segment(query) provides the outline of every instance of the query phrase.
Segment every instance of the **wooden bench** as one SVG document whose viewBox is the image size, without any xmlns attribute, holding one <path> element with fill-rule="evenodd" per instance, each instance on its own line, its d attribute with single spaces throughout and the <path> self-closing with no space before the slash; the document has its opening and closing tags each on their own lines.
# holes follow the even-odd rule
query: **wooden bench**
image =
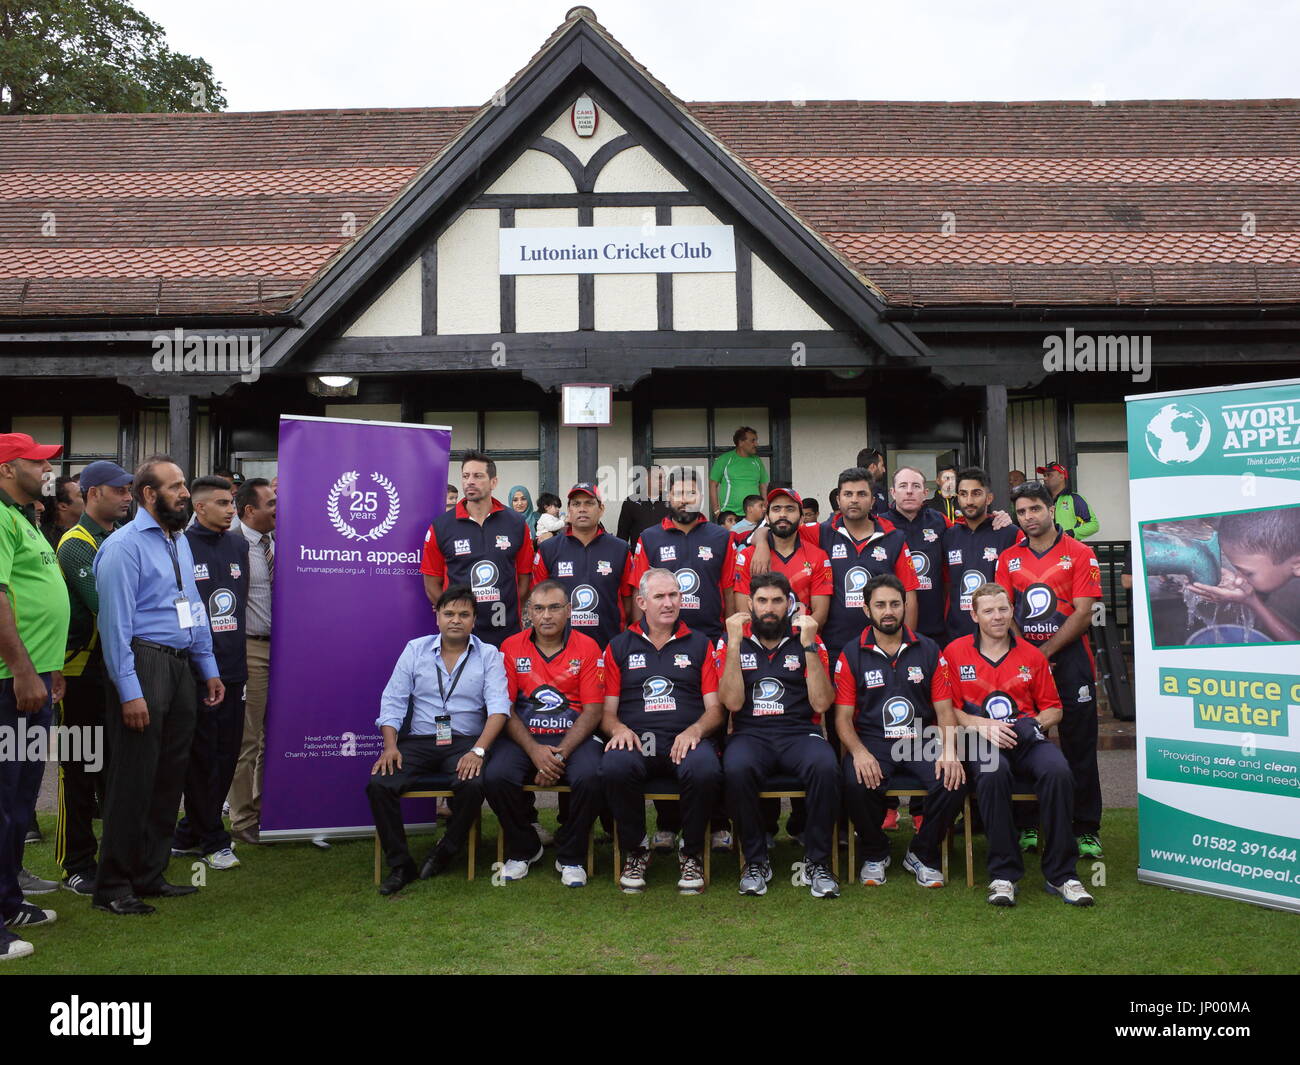
<svg viewBox="0 0 1300 1065">
<path fill-rule="evenodd" d="M 675 791 L 668 778 L 652 779 L 646 781 L 643 796 L 644 801 L 681 801 L 680 789 Z M 703 873 L 706 888 L 711 880 L 711 822 L 706 822 L 704 833 L 703 860 Z M 613 822 L 613 875 L 616 885 L 620 883 L 622 863 L 617 821 Z"/>
<path fill-rule="evenodd" d="M 807 799 L 807 790 L 800 786 L 801 782 L 794 778 L 774 777 L 768 781 L 759 793 L 759 800 L 767 799 L 798 798 Z M 832 826 L 831 855 L 832 874 L 839 879 L 838 834 L 838 818 Z M 743 874 L 745 860 L 739 837 L 737 834 L 736 843 L 739 868 Z"/>
<path fill-rule="evenodd" d="M 594 851 L 596 828 L 596 822 L 593 822 L 588 839 L 586 870 L 589 877 L 594 875 L 595 870 L 594 857 Z M 532 785 L 523 785 L 523 791 L 538 793 L 549 792 L 558 794 L 563 793 L 571 793 L 571 787 L 567 785 L 554 785 L 550 786 Z M 505 859 L 504 850 L 504 832 L 498 827 L 497 842 L 497 862 L 503 864 Z"/>
<path fill-rule="evenodd" d="M 481 813 L 475 819 L 469 837 L 467 849 L 467 880 L 474 880 L 478 845 L 481 834 Z M 400 793 L 399 799 L 416 798 L 453 798 L 454 792 L 449 788 L 443 789 L 417 788 Z M 381 882 L 383 862 L 383 854 L 377 830 L 375 836 L 374 878 L 377 885 Z"/>
<path fill-rule="evenodd" d="M 973 846 L 971 823 L 971 800 L 969 790 L 964 798 L 962 815 L 964 833 L 967 887 L 974 887 Z M 851 825 L 848 835 L 848 874 L 856 881 L 857 877 L 856 854 L 856 832 Z M 949 864 L 949 851 L 952 834 L 951 828 L 943 842 L 941 857 L 941 871 L 947 884 Z M 890 789 L 885 792 L 886 797 L 924 797 L 928 795 L 928 789 Z"/>
</svg>

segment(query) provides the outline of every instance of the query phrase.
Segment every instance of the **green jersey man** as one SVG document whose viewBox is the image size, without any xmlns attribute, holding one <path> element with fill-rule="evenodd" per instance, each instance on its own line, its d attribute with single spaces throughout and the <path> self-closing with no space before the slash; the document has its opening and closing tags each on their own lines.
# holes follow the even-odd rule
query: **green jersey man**
<svg viewBox="0 0 1300 1065">
<path fill-rule="evenodd" d="M 710 511 L 713 516 L 726 509 L 741 515 L 744 511 L 743 504 L 746 497 L 753 495 L 766 496 L 767 473 L 761 459 L 757 457 L 758 439 L 756 429 L 743 425 L 733 433 L 734 450 L 722 454 L 714 462 L 709 473 Z"/>
</svg>

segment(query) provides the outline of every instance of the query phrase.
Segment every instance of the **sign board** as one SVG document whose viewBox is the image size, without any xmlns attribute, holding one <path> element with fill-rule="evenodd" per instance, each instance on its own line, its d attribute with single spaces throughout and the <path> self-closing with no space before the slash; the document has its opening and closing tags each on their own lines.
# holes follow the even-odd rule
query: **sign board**
<svg viewBox="0 0 1300 1065">
<path fill-rule="evenodd" d="M 655 226 L 511 228 L 500 230 L 500 275 L 723 272 L 735 272 L 735 243 L 733 226 Z"/>
</svg>

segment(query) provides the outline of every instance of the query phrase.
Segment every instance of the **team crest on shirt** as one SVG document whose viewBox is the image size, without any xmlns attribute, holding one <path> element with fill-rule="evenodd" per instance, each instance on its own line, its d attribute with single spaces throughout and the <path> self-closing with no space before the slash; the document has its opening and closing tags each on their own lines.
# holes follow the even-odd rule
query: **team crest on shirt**
<svg viewBox="0 0 1300 1065">
<path fill-rule="evenodd" d="M 194 576 L 195 580 L 205 580 L 209 579 L 209 571 L 206 563 L 196 563 L 194 566 Z"/>
<path fill-rule="evenodd" d="M 784 660 L 784 665 L 787 670 L 795 670 L 799 669 L 800 664 L 798 655 L 792 654 L 786 654 Z"/>
<path fill-rule="evenodd" d="M 741 669 L 753 669 L 757 668 L 757 661 L 756 654 L 752 653 L 741 652 L 740 659 Z"/>
<path fill-rule="evenodd" d="M 607 576 L 612 574 L 612 568 L 611 563 L 607 560 L 598 560 L 596 564 L 596 570 L 599 575 Z"/>
<path fill-rule="evenodd" d="M 689 656 L 686 654 L 674 654 L 673 663 L 676 668 L 685 669 L 689 668 L 691 664 Z"/>
<path fill-rule="evenodd" d="M 985 561 L 996 562 L 998 555 L 996 547 L 989 546 L 984 548 L 983 553 L 983 558 Z"/>
<path fill-rule="evenodd" d="M 923 669 L 919 666 L 909 666 L 907 672 L 907 678 L 910 683 L 924 683 L 924 677 Z"/>
<path fill-rule="evenodd" d="M 958 549 L 959 550 L 950 550 L 948 553 L 948 563 L 954 565 L 960 565 L 962 562 L 962 551 Z"/>
<path fill-rule="evenodd" d="M 504 551 L 510 549 L 511 545 L 511 541 L 509 535 L 497 535 L 495 538 L 495 543 L 496 549 Z"/>
<path fill-rule="evenodd" d="M 1067 554 L 1063 554 L 1059 559 L 1058 563 L 1061 569 L 1067 570 L 1072 568 L 1073 558 Z"/>
<path fill-rule="evenodd" d="M 976 681 L 976 670 L 974 666 L 970 665 L 961 665 L 959 668 L 959 677 L 961 681 L 972 682 Z"/>
<path fill-rule="evenodd" d="M 938 538 L 936 531 L 929 528 L 923 529 L 923 539 L 928 542 L 935 542 Z"/>
<path fill-rule="evenodd" d="M 887 558 L 887 551 L 882 547 L 878 546 L 873 549 L 872 556 L 876 561 L 885 561 Z"/>
<path fill-rule="evenodd" d="M 1098 564 L 1095 563 L 1090 566 L 1089 573 L 1089 581 L 1099 583 L 1100 581 L 1100 573 Z"/>
<path fill-rule="evenodd" d="M 515 661 L 515 669 L 517 673 L 529 673 L 532 669 L 532 658 L 526 657 L 517 657 Z"/>
<path fill-rule="evenodd" d="M 698 549 L 698 558 L 702 560 L 711 560 L 713 557 L 712 547 L 708 546 L 700 546 Z"/>
<path fill-rule="evenodd" d="M 1017 572 L 1021 567 L 1021 560 L 1018 558 L 1013 558 L 1008 560 L 1007 567 L 1009 572 Z"/>
<path fill-rule="evenodd" d="M 646 668 L 646 658 L 644 654 L 630 654 L 628 661 L 628 669 L 641 669 Z"/>
<path fill-rule="evenodd" d="M 453 541 L 453 552 L 455 556 L 467 555 L 472 551 L 469 539 L 457 539 Z"/>
<path fill-rule="evenodd" d="M 568 661 L 568 671 L 570 675 L 576 676 L 580 673 L 582 662 L 580 658 L 573 658 Z"/>
<path fill-rule="evenodd" d="M 231 577 L 234 580 L 238 580 L 241 578 L 242 572 L 241 566 L 235 562 L 231 562 L 229 565 Z"/>
<path fill-rule="evenodd" d="M 1018 669 L 1018 675 L 1019 679 L 1027 683 L 1031 682 L 1032 678 L 1032 673 L 1030 669 L 1027 665 L 1021 665 Z"/>
<path fill-rule="evenodd" d="M 675 546 L 671 545 L 665 545 L 660 548 L 659 556 L 661 562 L 672 561 L 676 561 L 676 555 Z"/>
<path fill-rule="evenodd" d="M 863 680 L 866 687 L 871 688 L 883 687 L 884 683 L 884 678 L 882 670 L 869 670 L 864 672 Z"/>
<path fill-rule="evenodd" d="M 569 577 L 573 576 L 573 563 L 568 561 L 562 561 L 557 564 L 556 577 Z"/>
<path fill-rule="evenodd" d="M 811 576 L 813 569 L 811 562 L 805 561 L 802 566 L 802 570 L 805 576 Z"/>
<path fill-rule="evenodd" d="M 847 552 L 846 545 L 838 543 L 833 545 L 831 557 L 837 559 L 842 559 L 847 558 Z"/>
</svg>

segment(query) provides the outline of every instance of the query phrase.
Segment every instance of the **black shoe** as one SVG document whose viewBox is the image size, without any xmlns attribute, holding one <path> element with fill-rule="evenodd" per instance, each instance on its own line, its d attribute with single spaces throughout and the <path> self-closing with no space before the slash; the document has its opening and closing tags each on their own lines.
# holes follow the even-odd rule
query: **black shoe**
<svg viewBox="0 0 1300 1065">
<path fill-rule="evenodd" d="M 456 857 L 455 853 L 451 852 L 440 844 L 433 849 L 421 867 L 419 874 L 420 879 L 424 880 L 440 874 L 448 869 Z"/>
<path fill-rule="evenodd" d="M 45 842 L 42 832 L 38 826 L 32 826 L 25 835 L 24 844 L 27 845 L 41 844 Z"/>
<path fill-rule="evenodd" d="M 200 889 L 191 885 L 176 885 L 164 881 L 158 887 L 148 890 L 137 890 L 137 896 L 141 898 L 175 898 L 195 894 Z"/>
<path fill-rule="evenodd" d="M 64 888 L 76 894 L 84 896 L 94 896 L 95 874 L 75 873 L 64 878 L 61 884 Z"/>
<path fill-rule="evenodd" d="M 405 886 L 418 879 L 413 864 L 393 869 L 377 890 L 383 896 L 389 896 L 401 891 Z"/>
<path fill-rule="evenodd" d="M 132 915 L 139 916 L 150 915 L 156 913 L 156 908 L 143 902 L 133 894 L 104 902 L 93 902 L 92 904 L 95 909 L 112 914 L 125 916 Z"/>
</svg>

